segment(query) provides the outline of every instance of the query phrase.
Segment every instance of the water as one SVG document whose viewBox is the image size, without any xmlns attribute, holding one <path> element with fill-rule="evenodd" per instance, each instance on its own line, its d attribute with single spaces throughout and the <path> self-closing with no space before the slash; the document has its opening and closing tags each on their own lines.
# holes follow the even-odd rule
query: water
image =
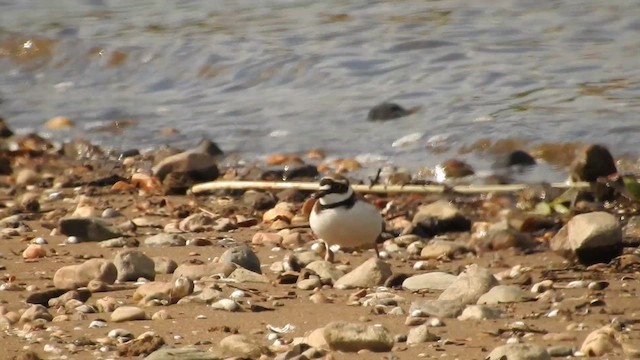
<svg viewBox="0 0 640 360">
<path fill-rule="evenodd" d="M 0 0 L 0 112 L 12 127 L 45 131 L 41 126 L 50 116 L 67 115 L 80 125 L 71 133 L 51 133 L 59 139 L 80 133 L 96 142 L 120 148 L 144 148 L 164 143 L 188 147 L 205 135 L 218 142 L 224 150 L 237 151 L 250 157 L 272 152 L 303 151 L 317 146 L 336 156 L 366 155 L 413 168 L 431 166 L 449 157 L 461 157 L 480 169 L 487 168 L 493 159 L 477 154 L 458 155 L 457 150 L 480 139 L 518 138 L 534 143 L 577 141 L 596 142 L 610 146 L 615 154 L 636 154 L 640 123 L 640 3 L 636 0 L 601 1 L 597 0 L 552 1 L 548 0 L 397 0 L 393 1 L 233 0 L 218 1 L 84 0 Z M 390 123 L 367 123 L 367 110 L 372 106 L 389 99 L 407 107 L 421 106 L 419 113 Z M 118 135 L 95 131 L 97 125 L 116 119 L 135 119 L 137 124 Z M 160 136 L 158 129 L 176 127 L 181 135 Z M 411 133 L 414 141 L 394 148 L 393 142 Z M 551 181 L 559 176 L 544 170 L 541 176 Z"/>
</svg>

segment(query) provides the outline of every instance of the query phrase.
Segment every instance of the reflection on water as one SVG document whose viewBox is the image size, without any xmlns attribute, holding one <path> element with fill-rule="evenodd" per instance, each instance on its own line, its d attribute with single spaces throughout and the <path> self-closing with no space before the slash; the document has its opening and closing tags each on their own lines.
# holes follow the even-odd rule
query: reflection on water
<svg viewBox="0 0 640 360">
<path fill-rule="evenodd" d="M 640 104 L 640 8 L 636 0 L 604 1 L 456 0 L 346 1 L 342 0 L 186 1 L 61 0 L 54 2 L 23 0 L 0 2 L 0 113 L 15 127 L 39 128 L 47 118 L 62 114 L 76 120 L 93 140 L 121 147 L 146 147 L 161 143 L 194 144 L 202 136 L 209 136 L 226 149 L 257 156 L 271 151 L 300 151 L 318 146 L 337 156 L 371 153 L 411 167 L 433 164 L 456 155 L 488 168 L 492 153 L 460 150 L 486 139 L 521 139 L 532 146 L 560 142 L 599 142 L 611 146 L 615 153 L 636 153 Z M 365 116 L 371 106 L 390 99 L 408 107 L 421 106 L 420 112 L 390 123 L 368 123 Z M 117 137 L 91 129 L 122 119 L 136 120 Z M 160 136 L 159 129 L 177 127 L 181 135 Z M 415 133 L 422 134 L 398 147 L 391 145 Z M 436 147 L 428 141 L 440 138 Z"/>
</svg>

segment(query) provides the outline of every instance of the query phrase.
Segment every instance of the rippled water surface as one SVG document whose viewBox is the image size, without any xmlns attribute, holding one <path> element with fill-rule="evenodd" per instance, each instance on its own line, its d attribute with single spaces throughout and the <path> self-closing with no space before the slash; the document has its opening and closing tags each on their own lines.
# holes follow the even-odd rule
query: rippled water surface
<svg viewBox="0 0 640 360">
<path fill-rule="evenodd" d="M 0 0 L 0 112 L 12 127 L 39 129 L 47 118 L 60 114 L 73 118 L 91 139 L 122 148 L 141 148 L 166 143 L 184 146 L 194 144 L 201 136 L 209 136 L 225 149 L 258 156 L 267 152 L 304 150 L 319 146 L 334 155 L 372 154 L 409 167 L 431 165 L 457 155 L 475 164 L 489 164 L 491 159 L 456 153 L 459 148 L 481 139 L 519 138 L 535 143 L 575 141 L 598 142 L 611 146 L 615 154 L 639 153 L 637 145 L 640 132 L 640 1 L 573 0 L 569 1 L 523 0 L 398 0 L 394 1 L 298 0 L 161 1 L 139 0 Z M 381 124 L 365 121 L 369 107 L 389 99 L 408 107 L 422 106 L 415 115 Z M 118 135 L 93 131 L 100 123 L 133 118 L 137 124 Z M 179 129 L 181 135 L 161 136 L 157 131 L 171 126 Z M 418 134 L 410 142 L 395 141 L 409 134 Z"/>
</svg>

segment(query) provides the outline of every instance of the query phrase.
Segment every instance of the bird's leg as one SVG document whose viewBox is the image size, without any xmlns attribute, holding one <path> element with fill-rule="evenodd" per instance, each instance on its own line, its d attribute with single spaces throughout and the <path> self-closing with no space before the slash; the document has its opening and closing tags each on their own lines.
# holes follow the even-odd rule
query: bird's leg
<svg viewBox="0 0 640 360">
<path fill-rule="evenodd" d="M 327 261 L 333 263 L 334 261 L 334 256 L 332 251 L 331 251 L 329 246 L 327 242 L 326 241 L 322 241 L 325 246 L 325 261 Z"/>
</svg>

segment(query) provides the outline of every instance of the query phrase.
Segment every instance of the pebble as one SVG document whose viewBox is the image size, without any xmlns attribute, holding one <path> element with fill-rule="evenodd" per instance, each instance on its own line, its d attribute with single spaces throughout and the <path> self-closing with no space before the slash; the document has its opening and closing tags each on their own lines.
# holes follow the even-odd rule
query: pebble
<svg viewBox="0 0 640 360">
<path fill-rule="evenodd" d="M 122 306 L 117 308 L 111 313 L 110 320 L 114 322 L 120 322 L 136 320 L 146 320 L 146 314 L 144 310 L 140 308 L 132 306 Z"/>
<path fill-rule="evenodd" d="M 22 255 L 23 259 L 28 260 L 29 260 L 46 257 L 46 252 L 45 248 L 41 245 L 37 244 L 31 244 L 27 246 L 27 248 L 23 251 Z"/>
<path fill-rule="evenodd" d="M 340 289 L 363 288 L 373 287 L 382 285 L 392 274 L 391 268 L 389 264 L 380 259 L 375 258 L 371 258 L 350 272 L 341 277 L 334 283 L 334 287 Z"/>
<path fill-rule="evenodd" d="M 235 301 L 231 299 L 221 299 L 209 305 L 214 309 L 223 310 L 227 311 L 232 312 L 240 311 L 241 309 L 240 305 Z"/>
<path fill-rule="evenodd" d="M 387 329 L 382 326 L 338 321 L 329 323 L 323 328 L 322 333 L 323 337 L 330 349 L 338 351 L 349 352 L 357 352 L 361 350 L 367 350 L 377 352 L 386 352 L 391 350 L 394 344 L 394 339 Z"/>
<path fill-rule="evenodd" d="M 100 320 L 92 320 L 88 327 L 91 328 L 100 328 L 107 327 L 108 325 L 106 321 Z"/>
</svg>

